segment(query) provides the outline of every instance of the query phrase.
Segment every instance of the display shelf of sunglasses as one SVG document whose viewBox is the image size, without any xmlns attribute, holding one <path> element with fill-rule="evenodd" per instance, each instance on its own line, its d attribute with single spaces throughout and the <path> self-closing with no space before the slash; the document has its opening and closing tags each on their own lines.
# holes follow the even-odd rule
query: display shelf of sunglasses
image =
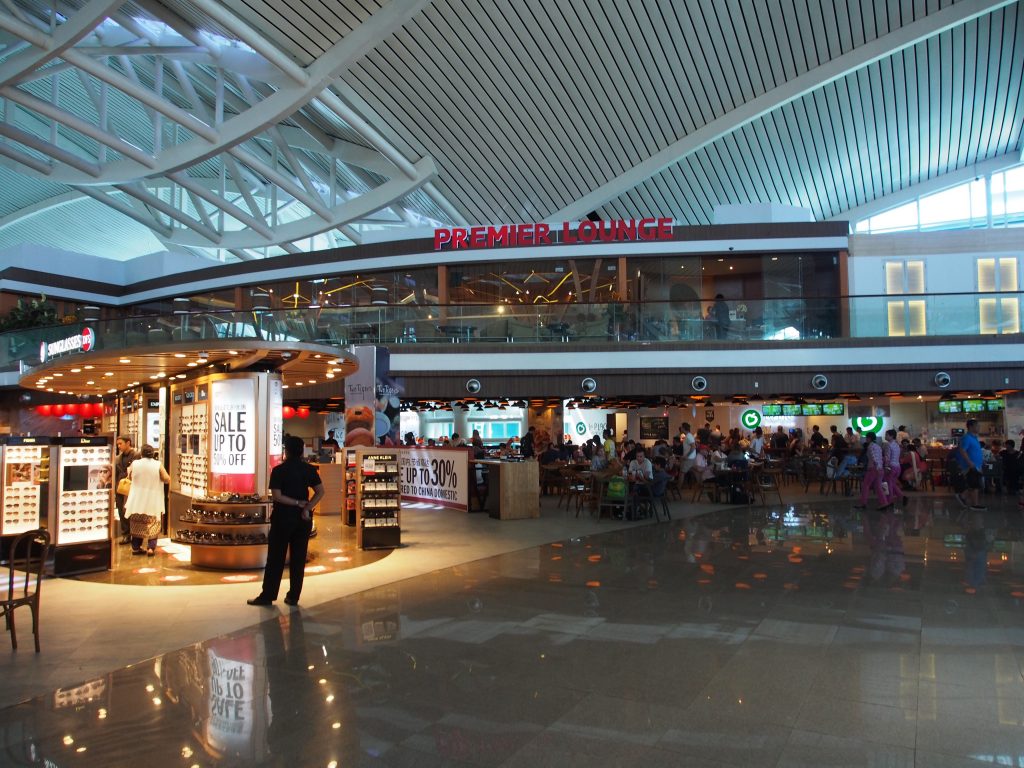
<svg viewBox="0 0 1024 768">
<path fill-rule="evenodd" d="M 189 508 L 180 514 L 174 541 L 191 547 L 191 561 L 193 565 L 218 569 L 252 569 L 265 567 L 267 537 L 270 529 L 269 516 L 272 502 L 260 500 L 207 500 L 193 499 Z"/>
<path fill-rule="evenodd" d="M 109 488 L 81 491 L 64 491 L 58 499 L 57 506 L 56 534 L 55 545 L 60 545 L 103 541 L 110 537 L 111 498 Z"/>
<path fill-rule="evenodd" d="M 359 516 L 357 524 L 357 545 L 363 549 L 375 549 L 394 548 L 400 546 L 400 496 L 398 454 L 396 450 L 373 449 L 357 449 L 355 460 L 355 487 L 356 493 L 355 506 Z"/>
</svg>

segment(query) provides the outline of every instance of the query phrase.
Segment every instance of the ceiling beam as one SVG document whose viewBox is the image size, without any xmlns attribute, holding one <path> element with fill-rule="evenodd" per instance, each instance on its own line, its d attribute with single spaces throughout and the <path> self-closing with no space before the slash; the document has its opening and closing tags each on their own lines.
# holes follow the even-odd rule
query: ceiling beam
<svg viewBox="0 0 1024 768">
<path fill-rule="evenodd" d="M 417 175 L 415 179 L 410 180 L 401 175 L 361 195 L 341 203 L 325 212 L 327 216 L 311 215 L 299 220 L 277 225 L 274 229 L 273 240 L 269 241 L 253 231 L 243 230 L 224 233 L 219 247 L 239 249 L 248 248 L 255 249 L 287 243 L 293 243 L 333 229 L 338 229 L 373 212 L 387 207 L 427 182 L 436 175 L 436 167 L 427 157 L 415 164 Z M 174 233 L 173 242 L 183 245 L 206 246 L 195 233 L 179 230 Z"/>
<path fill-rule="evenodd" d="M 28 24 L 0 12 L 0 28 L 28 41 L 33 47 L 8 58 L 0 66 L 0 86 L 6 86 L 23 75 L 44 65 L 81 40 L 91 32 L 116 8 L 125 0 L 91 0 L 58 27 L 51 36 Z"/>
<path fill-rule="evenodd" d="M 570 204 L 546 217 L 549 223 L 579 219 L 717 140 L 779 108 L 888 56 L 1003 7 L 1014 4 L 1015 0 L 961 0 L 860 46 L 796 77 L 711 121 Z"/>
<path fill-rule="evenodd" d="M 52 180 L 67 184 L 100 183 L 112 184 L 129 182 L 137 178 L 182 170 L 236 147 L 284 120 L 319 95 L 341 75 L 389 36 L 395 33 L 432 0 L 391 0 L 332 46 L 305 69 L 302 84 L 292 80 L 270 96 L 214 128 L 179 110 L 177 115 L 166 114 L 177 109 L 169 100 L 159 109 L 152 100 L 159 98 L 151 92 L 140 93 L 131 81 L 106 68 L 84 53 L 68 50 L 63 54 L 67 60 L 149 105 L 196 133 L 196 137 L 163 149 L 157 156 L 153 167 L 145 167 L 131 159 L 121 159 L 103 165 L 99 179 L 85 178 L 73 169 L 57 167 L 51 176 Z M 223 5 L 215 0 L 202 0 L 196 3 L 216 19 L 224 15 Z M 242 39 L 252 47 L 253 40 Z M 271 45 L 266 41 L 259 49 Z M 279 51 L 275 58 L 284 57 Z"/>
</svg>

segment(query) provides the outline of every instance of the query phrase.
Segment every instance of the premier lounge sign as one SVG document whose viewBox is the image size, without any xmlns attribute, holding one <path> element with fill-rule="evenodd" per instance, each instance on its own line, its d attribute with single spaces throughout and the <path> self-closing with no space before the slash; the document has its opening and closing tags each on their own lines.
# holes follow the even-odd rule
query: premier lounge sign
<svg viewBox="0 0 1024 768">
<path fill-rule="evenodd" d="M 40 346 L 40 363 L 44 363 L 53 358 L 74 351 L 88 352 L 94 347 L 96 338 L 93 329 L 86 327 L 78 334 L 52 342 L 42 342 Z"/>
<path fill-rule="evenodd" d="M 563 222 L 560 228 L 552 228 L 548 223 L 530 223 L 489 226 L 442 228 L 435 229 L 434 250 L 481 249 L 504 247 L 611 243 L 631 241 L 673 240 L 673 218 L 645 218 L 640 219 Z"/>
</svg>

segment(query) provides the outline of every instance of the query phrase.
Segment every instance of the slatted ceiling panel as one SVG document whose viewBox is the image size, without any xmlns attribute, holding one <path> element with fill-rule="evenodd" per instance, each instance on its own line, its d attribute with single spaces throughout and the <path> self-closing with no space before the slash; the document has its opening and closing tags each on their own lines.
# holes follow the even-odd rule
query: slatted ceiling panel
<svg viewBox="0 0 1024 768">
<path fill-rule="evenodd" d="M 435 45 L 447 61 L 453 61 L 466 72 L 467 98 L 481 126 L 499 142 L 508 146 L 515 157 L 531 158 L 530 166 L 514 168 L 522 175 L 519 197 L 525 200 L 530 189 L 550 189 L 557 199 L 573 199 L 581 193 L 579 187 L 571 188 L 566 175 L 553 171 L 561 160 L 560 141 L 555 125 L 546 122 L 536 98 L 536 73 L 524 73 L 520 68 L 510 65 L 513 57 L 510 51 L 504 51 L 504 60 L 489 46 L 475 47 L 472 51 L 464 42 L 467 36 L 460 34 L 465 28 L 452 28 L 442 17 L 435 18 L 428 12 L 423 15 L 424 23 L 409 26 L 408 34 L 417 41 L 421 50 L 428 51 Z M 539 207 L 556 204 L 551 199 L 543 197 L 535 201 Z M 521 101 L 515 104 L 505 97 L 515 93 Z M 433 29 L 425 29 L 426 21 L 434 25 Z M 460 17 L 470 24 L 473 17 Z M 472 28 L 465 30 L 471 34 L 476 30 Z"/>
<path fill-rule="evenodd" d="M 1019 3 L 1011 9 L 1004 10 L 1001 15 L 1005 14 L 1010 18 L 1001 26 L 995 26 L 996 34 L 991 35 L 993 40 L 998 37 L 1001 28 L 1001 54 L 999 70 L 1000 76 L 998 82 L 988 81 L 989 89 L 995 88 L 997 95 L 995 107 L 992 111 L 994 124 L 999 128 L 998 135 L 989 140 L 1001 146 L 1017 146 L 1016 140 L 1010 133 L 1021 129 L 1021 100 L 1024 96 L 1024 50 L 1024 10 Z M 1012 100 L 1014 93 L 1017 97 L 1016 101 Z M 997 23 L 993 17 L 992 24 Z"/>
</svg>

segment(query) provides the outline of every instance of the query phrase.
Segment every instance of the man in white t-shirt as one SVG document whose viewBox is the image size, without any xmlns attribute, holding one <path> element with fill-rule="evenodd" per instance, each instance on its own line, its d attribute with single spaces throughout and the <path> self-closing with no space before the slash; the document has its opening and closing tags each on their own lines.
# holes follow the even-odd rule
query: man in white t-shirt
<svg viewBox="0 0 1024 768">
<path fill-rule="evenodd" d="M 637 446 L 635 454 L 635 458 L 630 461 L 627 472 L 628 479 L 637 481 L 644 480 L 649 481 L 653 479 L 653 466 L 650 460 L 646 458 L 644 450 L 642 446 Z"/>
<path fill-rule="evenodd" d="M 681 437 L 683 448 L 680 460 L 680 472 L 684 475 L 692 468 L 697 455 L 695 438 L 692 432 L 690 424 L 684 422 L 681 426 L 682 430 Z"/>
</svg>

